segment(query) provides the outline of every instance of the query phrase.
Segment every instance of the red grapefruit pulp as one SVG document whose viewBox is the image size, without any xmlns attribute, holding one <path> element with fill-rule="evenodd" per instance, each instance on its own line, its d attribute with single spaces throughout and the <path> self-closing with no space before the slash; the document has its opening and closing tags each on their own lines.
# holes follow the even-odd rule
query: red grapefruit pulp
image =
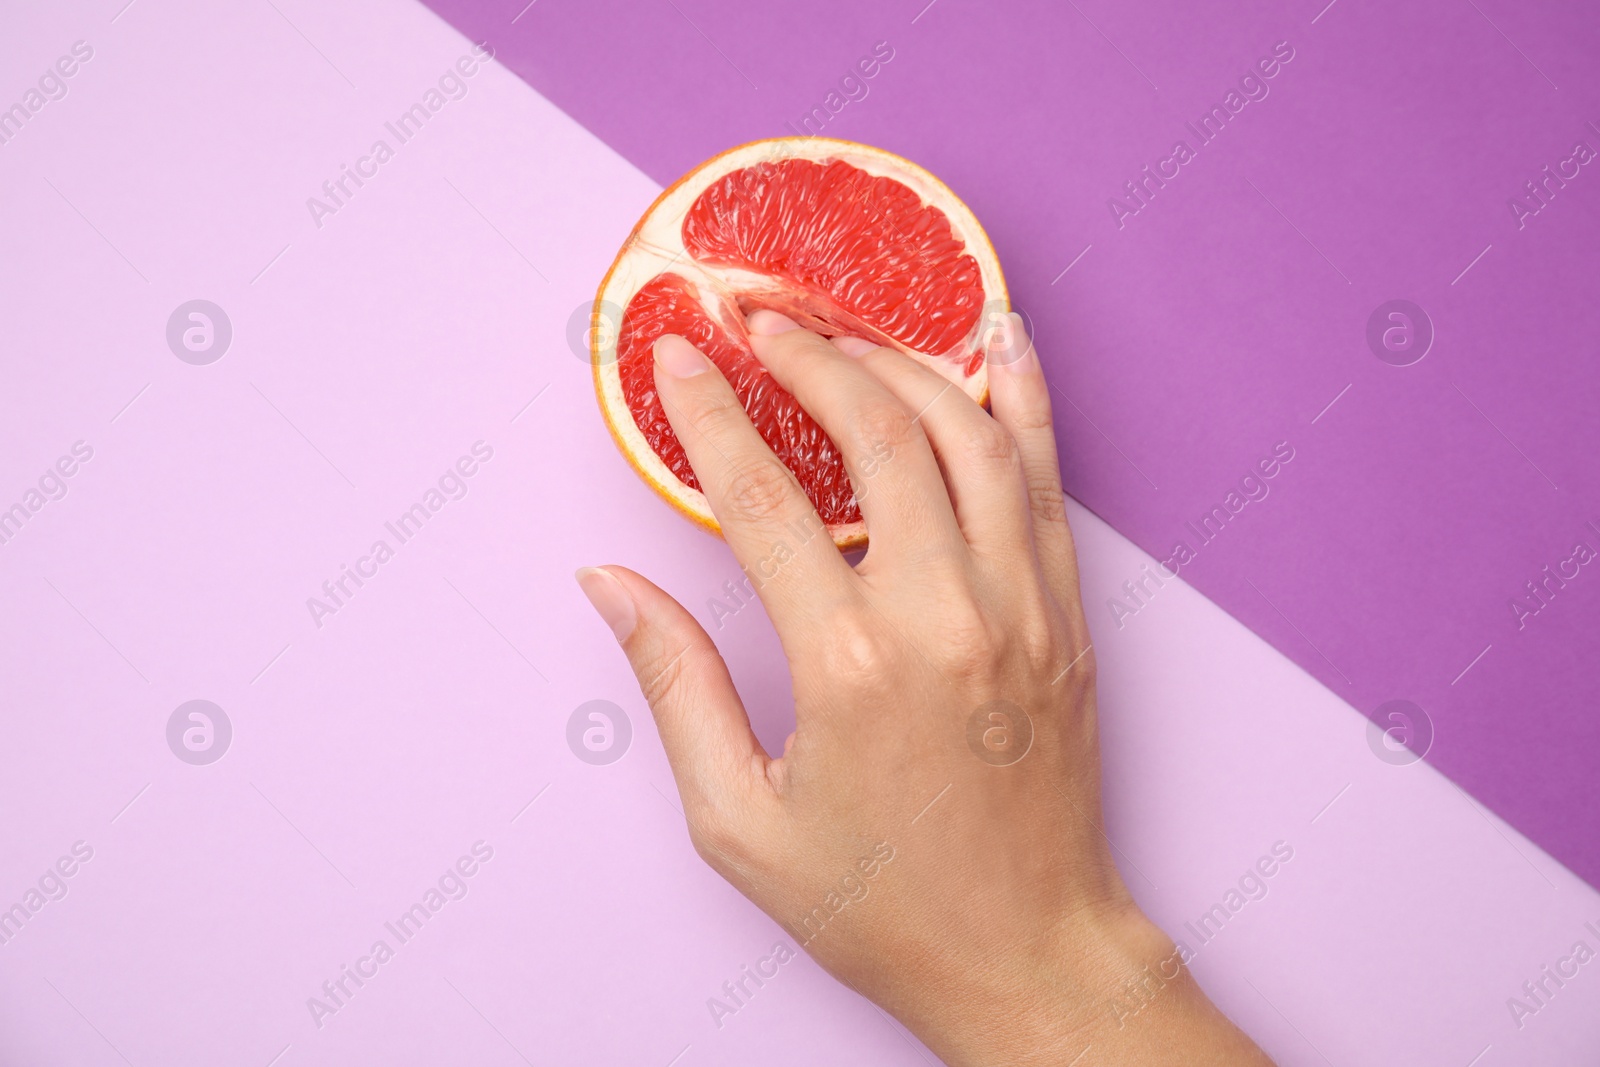
<svg viewBox="0 0 1600 1067">
<path fill-rule="evenodd" d="M 872 147 L 822 138 L 785 138 L 743 145 L 705 163 L 659 196 L 625 243 L 598 293 L 591 321 L 591 355 L 601 408 L 617 443 L 637 471 L 674 506 L 710 530 L 719 529 L 654 387 L 652 345 L 663 333 L 681 334 L 703 351 L 726 376 L 764 440 L 792 472 L 840 547 L 864 545 L 867 534 L 841 456 L 819 425 L 753 356 L 744 316 L 760 307 L 776 310 L 827 336 L 856 335 L 896 349 L 930 367 L 982 402 L 988 393 L 982 340 L 1010 309 L 998 261 L 977 220 L 955 195 L 919 166 Z"/>
</svg>

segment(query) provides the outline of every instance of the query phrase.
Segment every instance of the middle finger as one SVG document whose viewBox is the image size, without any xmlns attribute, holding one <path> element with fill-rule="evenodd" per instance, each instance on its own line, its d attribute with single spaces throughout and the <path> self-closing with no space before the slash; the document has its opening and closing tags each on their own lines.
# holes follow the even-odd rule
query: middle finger
<svg viewBox="0 0 1600 1067">
<path fill-rule="evenodd" d="M 819 424 L 840 449 L 867 527 L 871 548 L 891 547 L 896 557 L 963 557 L 966 549 L 934 454 L 915 414 L 877 378 L 824 339 L 774 311 L 760 310 L 750 315 L 751 343 L 756 355 L 777 380 Z"/>
</svg>

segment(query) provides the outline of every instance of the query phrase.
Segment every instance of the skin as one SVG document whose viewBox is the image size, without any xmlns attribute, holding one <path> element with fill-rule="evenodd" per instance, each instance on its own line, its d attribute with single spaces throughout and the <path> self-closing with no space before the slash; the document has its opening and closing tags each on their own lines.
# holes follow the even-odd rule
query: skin
<svg viewBox="0 0 1600 1067">
<path fill-rule="evenodd" d="M 797 727 L 776 759 L 761 747 L 717 648 L 690 612 L 645 578 L 618 565 L 580 570 L 578 581 L 623 648 L 654 714 L 698 853 L 839 980 L 882 1006 L 950 1065 L 1271 1064 L 1267 1057 L 1214 1007 L 1184 967 L 1172 941 L 1139 912 L 1113 863 L 1102 827 L 1093 652 L 1081 605 L 1073 540 L 1066 521 L 1046 380 L 1018 317 L 1011 315 L 989 339 L 991 413 L 907 356 L 853 337 L 831 342 L 768 310 L 750 317 L 756 356 L 840 446 L 872 540 L 853 569 L 831 542 L 797 482 L 765 445 L 718 369 L 680 336 L 656 344 L 656 385 L 727 540 L 769 613 L 792 669 Z"/>
</svg>

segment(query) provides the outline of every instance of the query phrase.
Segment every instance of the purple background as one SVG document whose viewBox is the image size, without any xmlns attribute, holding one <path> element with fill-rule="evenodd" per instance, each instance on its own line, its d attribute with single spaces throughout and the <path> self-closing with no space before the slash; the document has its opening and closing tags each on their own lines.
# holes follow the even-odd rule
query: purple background
<svg viewBox="0 0 1600 1067">
<path fill-rule="evenodd" d="M 1056 380 L 1067 490 L 1159 559 L 1211 508 L 1280 440 L 1297 458 L 1182 575 L 1361 711 L 1407 698 L 1433 719 L 1433 763 L 1592 883 L 1600 884 L 1600 734 L 1594 674 L 1600 619 L 1600 567 L 1587 566 L 1521 629 L 1509 602 L 1582 540 L 1600 552 L 1600 434 L 1595 281 L 1600 274 L 1600 160 L 1589 164 L 1520 228 L 1506 201 L 1583 141 L 1600 151 L 1600 15 L 1591 3 L 1432 0 L 1399 6 L 1366 0 L 1292 3 L 977 3 L 967 0 L 802 3 L 432 0 L 432 7 L 661 184 L 734 143 L 790 133 L 880 40 L 895 54 L 819 132 L 880 145 L 922 163 L 946 180 L 986 224 Z M 1107 201 L 1165 155 L 1212 106 L 1282 40 L 1295 56 L 1195 159 L 1119 228 Z M 1369 314 L 1395 297 L 1421 305 L 1437 333 L 1427 357 L 1407 368 L 1380 363 L 1364 340 Z"/>
</svg>

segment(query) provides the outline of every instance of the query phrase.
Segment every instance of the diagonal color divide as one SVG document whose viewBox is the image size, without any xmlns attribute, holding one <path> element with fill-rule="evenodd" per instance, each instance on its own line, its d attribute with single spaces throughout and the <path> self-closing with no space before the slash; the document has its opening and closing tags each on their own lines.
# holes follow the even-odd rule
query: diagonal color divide
<svg viewBox="0 0 1600 1067">
<path fill-rule="evenodd" d="M 1185 578 L 1365 711 L 1402 692 L 1453 705 L 1454 732 L 1426 758 L 1585 877 L 1600 883 L 1600 838 L 1576 828 L 1600 822 L 1600 778 L 1578 754 L 1600 744 L 1579 649 L 1600 626 L 1600 598 L 1573 595 L 1539 620 L 1538 643 L 1520 641 L 1505 603 L 1581 523 L 1573 501 L 1600 499 L 1596 465 L 1554 477 L 1540 456 L 1600 456 L 1600 428 L 1578 390 L 1548 390 L 1510 365 L 1535 348 L 1548 363 L 1536 382 L 1587 381 L 1600 315 L 1570 299 L 1570 278 L 1600 275 L 1600 243 L 1554 240 L 1582 216 L 1576 177 L 1521 231 L 1504 204 L 1591 132 L 1580 119 L 1539 139 L 1519 116 L 1548 109 L 1557 71 L 1591 71 L 1598 34 L 1563 4 L 1512 10 L 1477 0 L 1428 0 L 1427 18 L 1396 22 L 1368 5 L 1314 0 L 1277 28 L 1221 25 L 1212 9 L 1165 0 L 1138 12 L 1086 1 L 1027 9 L 913 0 L 882 21 L 849 0 L 827 0 L 753 21 L 735 0 L 672 0 L 727 58 L 781 53 L 793 60 L 761 71 L 761 92 L 726 93 L 706 108 L 698 71 L 639 35 L 617 34 L 597 63 L 591 26 L 628 18 L 622 0 L 595 0 L 583 16 L 541 3 L 515 28 L 490 0 L 430 0 L 433 8 L 472 37 L 488 37 L 503 64 L 663 186 L 728 146 L 785 133 L 785 122 L 838 80 L 839 55 L 888 39 L 897 55 L 822 131 L 904 153 L 945 180 L 974 208 L 1003 258 L 1014 302 L 1029 309 L 1054 387 L 1068 491 L 1159 559 L 1171 553 L 1170 533 L 1237 483 L 1250 457 L 1288 436 L 1299 454 L 1253 522 L 1247 513 Z M 1422 419 L 1404 411 L 1404 388 L 1446 361 L 1510 446 L 1480 470 L 1427 431 L 1460 398 L 1447 388 Z M 1393 297 L 1416 301 L 1434 321 L 1436 355 L 1415 369 L 1377 365 L 1363 333 L 1372 308 Z M 1530 466 L 1561 491 L 1526 515 L 1481 507 L 1485 479 Z M 1411 587 L 1416 561 L 1390 532 L 1398 523 L 1443 548 L 1429 568 L 1445 575 L 1397 613 L 1380 591 Z M 1106 206 L 1131 178 L 1150 182 L 1153 209 L 1119 230 Z M 1296 591 L 1287 637 L 1278 605 L 1249 589 L 1257 558 L 1271 558 L 1272 586 Z M 1006 57 L 1004 78 L 951 79 L 949 63 L 977 55 Z M 1153 184 L 1176 136 L 1207 146 L 1195 162 Z M 1239 99 L 1221 132 L 1199 141 L 1189 127 L 1233 91 Z M 1167 54 L 1180 38 L 1186 65 L 1181 89 L 1149 57 Z M 1519 730 L 1506 709 L 1534 704 L 1546 710 L 1540 731 Z M 792 47 L 820 26 L 837 47 L 827 55 Z M 1246 188 L 1264 216 L 1241 226 L 1234 191 Z M 1321 261 L 1329 284 L 1302 289 L 1301 259 Z M 1493 643 L 1494 672 L 1478 665 L 1452 687 L 1471 653 Z M 1412 199 L 1361 194 L 1373 189 L 1428 189 L 1426 210 Z M 1465 169 L 1453 146 L 1469 142 L 1484 148 Z M 1334 664 L 1318 646 L 1359 649 Z M 1385 444 L 1359 428 L 1386 419 Z M 1452 534 L 1470 525 L 1472 545 Z"/>
</svg>

